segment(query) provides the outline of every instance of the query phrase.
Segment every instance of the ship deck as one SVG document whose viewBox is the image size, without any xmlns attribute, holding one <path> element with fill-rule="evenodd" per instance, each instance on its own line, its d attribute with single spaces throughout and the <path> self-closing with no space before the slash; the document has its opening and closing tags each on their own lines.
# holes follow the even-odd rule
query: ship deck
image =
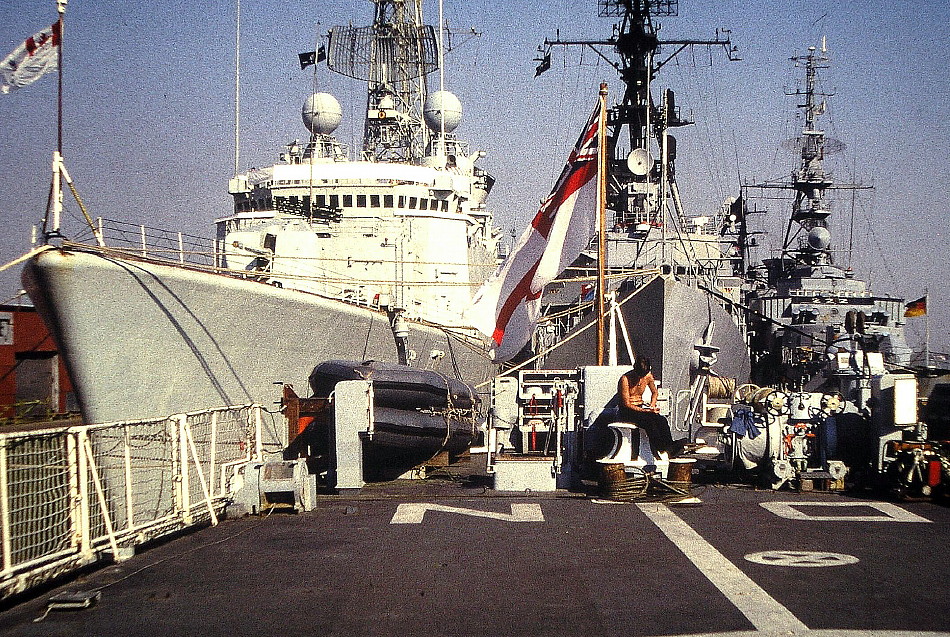
<svg viewBox="0 0 950 637">
<path fill-rule="evenodd" d="M 658 503 L 605 503 L 579 493 L 499 493 L 450 469 L 424 480 L 377 484 L 343 495 L 320 496 L 314 511 L 231 519 L 150 547 L 126 561 L 100 568 L 16 600 L 0 612 L 0 630 L 5 635 L 253 635 L 294 634 L 365 635 L 698 635 L 703 634 L 920 635 L 932 630 L 950 636 L 950 604 L 946 596 L 946 565 L 950 563 L 950 508 L 929 502 L 893 503 L 845 494 L 773 492 L 743 486 L 693 485 L 703 504 L 689 507 Z M 62 591 L 101 591 L 99 604 L 84 610 L 51 612 L 39 623 L 50 597 Z"/>
</svg>

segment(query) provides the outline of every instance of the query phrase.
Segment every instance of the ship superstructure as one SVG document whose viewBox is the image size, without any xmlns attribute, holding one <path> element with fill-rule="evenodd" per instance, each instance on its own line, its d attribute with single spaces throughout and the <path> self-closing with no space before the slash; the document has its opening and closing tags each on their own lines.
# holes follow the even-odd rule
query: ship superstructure
<svg viewBox="0 0 950 637">
<path fill-rule="evenodd" d="M 308 143 L 290 143 L 282 154 L 280 163 L 235 177 L 228 188 L 234 199 L 234 214 L 216 222 L 219 250 L 228 269 L 246 270 L 271 283 L 377 308 L 382 298 L 409 317 L 453 325 L 471 297 L 472 285 L 482 281 L 494 266 L 497 240 L 485 202 L 493 179 L 473 164 L 482 153 L 472 152 L 454 135 L 461 118 L 461 103 L 448 91 L 427 92 L 426 75 L 438 67 L 436 35 L 432 26 L 421 26 L 421 3 L 377 1 L 374 24 L 368 27 L 336 26 L 327 34 L 329 69 L 368 82 L 363 146 L 353 162 L 333 134 L 342 119 L 341 106 L 330 93 L 315 93 L 303 104 L 302 119 L 311 135 Z"/>
<path fill-rule="evenodd" d="M 805 55 L 791 58 L 804 69 L 804 85 L 789 94 L 797 98 L 803 121 L 802 135 L 793 141 L 799 160 L 789 179 L 744 186 L 743 207 L 759 193 L 781 190 L 795 193 L 780 251 L 749 270 L 750 286 L 748 295 L 750 342 L 754 358 L 753 379 L 761 385 L 780 385 L 796 389 L 817 387 L 826 381 L 820 372 L 839 355 L 857 352 L 882 352 L 884 361 L 892 366 L 909 366 L 911 351 L 904 339 L 904 299 L 873 293 L 868 282 L 858 279 L 852 269 L 838 263 L 836 257 L 846 252 L 835 242 L 830 221 L 833 207 L 828 195 L 835 190 L 852 191 L 864 186 L 836 182 L 825 163 L 826 157 L 842 146 L 839 141 L 828 139 L 818 123 L 832 94 L 821 89 L 818 71 L 828 68 L 830 60 L 825 48 L 811 47 Z M 743 226 L 754 211 L 744 209 L 741 215 Z"/>
</svg>

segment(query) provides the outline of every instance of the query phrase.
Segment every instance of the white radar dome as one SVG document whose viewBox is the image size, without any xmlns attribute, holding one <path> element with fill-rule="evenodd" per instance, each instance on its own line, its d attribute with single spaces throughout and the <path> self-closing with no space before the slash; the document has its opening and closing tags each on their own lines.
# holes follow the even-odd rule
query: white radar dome
<svg viewBox="0 0 950 637">
<path fill-rule="evenodd" d="M 423 107 L 423 114 L 426 125 L 432 132 L 439 132 L 442 128 L 442 120 L 444 120 L 444 132 L 453 133 L 461 121 L 462 109 L 460 101 L 453 93 L 446 91 L 437 91 L 428 96 Z"/>
<path fill-rule="evenodd" d="M 340 104 L 334 96 L 328 93 L 316 93 L 309 96 L 302 107 L 302 118 L 305 125 L 313 134 L 331 135 L 338 127 L 342 119 L 342 110 Z"/>
<path fill-rule="evenodd" d="M 828 229 L 824 227 L 818 226 L 810 230 L 807 238 L 809 246 L 817 250 L 824 250 L 829 247 L 831 240 L 831 235 Z"/>
</svg>

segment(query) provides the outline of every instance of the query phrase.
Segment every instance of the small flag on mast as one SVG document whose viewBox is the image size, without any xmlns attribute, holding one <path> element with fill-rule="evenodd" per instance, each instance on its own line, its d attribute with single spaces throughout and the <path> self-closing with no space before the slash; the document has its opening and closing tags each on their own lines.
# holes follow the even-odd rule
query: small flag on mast
<svg viewBox="0 0 950 637">
<path fill-rule="evenodd" d="M 298 54 L 298 58 L 301 70 L 305 69 L 309 66 L 314 65 L 326 59 L 326 53 L 325 48 L 322 44 L 317 50 Z"/>
<path fill-rule="evenodd" d="M 60 24 L 58 21 L 51 26 L 39 32 L 28 38 L 0 62 L 0 92 L 5 94 L 11 91 L 31 84 L 47 72 L 57 68 L 60 39 Z"/>
<path fill-rule="evenodd" d="M 539 76 L 546 71 L 550 69 L 551 65 L 551 53 L 546 53 L 542 58 L 538 60 L 541 63 L 536 67 L 535 77 Z"/>
<path fill-rule="evenodd" d="M 916 300 L 908 303 L 905 306 L 904 317 L 917 317 L 927 315 L 927 295 L 926 295 Z"/>
<path fill-rule="evenodd" d="M 569 266 L 586 247 L 596 227 L 598 199 L 597 185 L 600 108 L 599 104 L 585 126 L 554 188 L 520 238 L 510 255 L 498 269 L 478 290 L 471 305 L 464 313 L 465 319 L 491 339 L 492 357 L 495 362 L 506 361 L 515 356 L 530 339 L 540 315 L 543 288 Z"/>
</svg>

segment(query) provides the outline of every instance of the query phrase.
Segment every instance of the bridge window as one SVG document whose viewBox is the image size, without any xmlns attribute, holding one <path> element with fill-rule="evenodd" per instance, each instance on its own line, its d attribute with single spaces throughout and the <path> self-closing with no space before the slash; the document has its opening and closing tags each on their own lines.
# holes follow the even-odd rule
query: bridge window
<svg viewBox="0 0 950 637">
<path fill-rule="evenodd" d="M 367 204 L 367 198 L 365 194 L 358 194 L 356 197 L 356 201 L 357 207 L 365 208 Z"/>
</svg>

